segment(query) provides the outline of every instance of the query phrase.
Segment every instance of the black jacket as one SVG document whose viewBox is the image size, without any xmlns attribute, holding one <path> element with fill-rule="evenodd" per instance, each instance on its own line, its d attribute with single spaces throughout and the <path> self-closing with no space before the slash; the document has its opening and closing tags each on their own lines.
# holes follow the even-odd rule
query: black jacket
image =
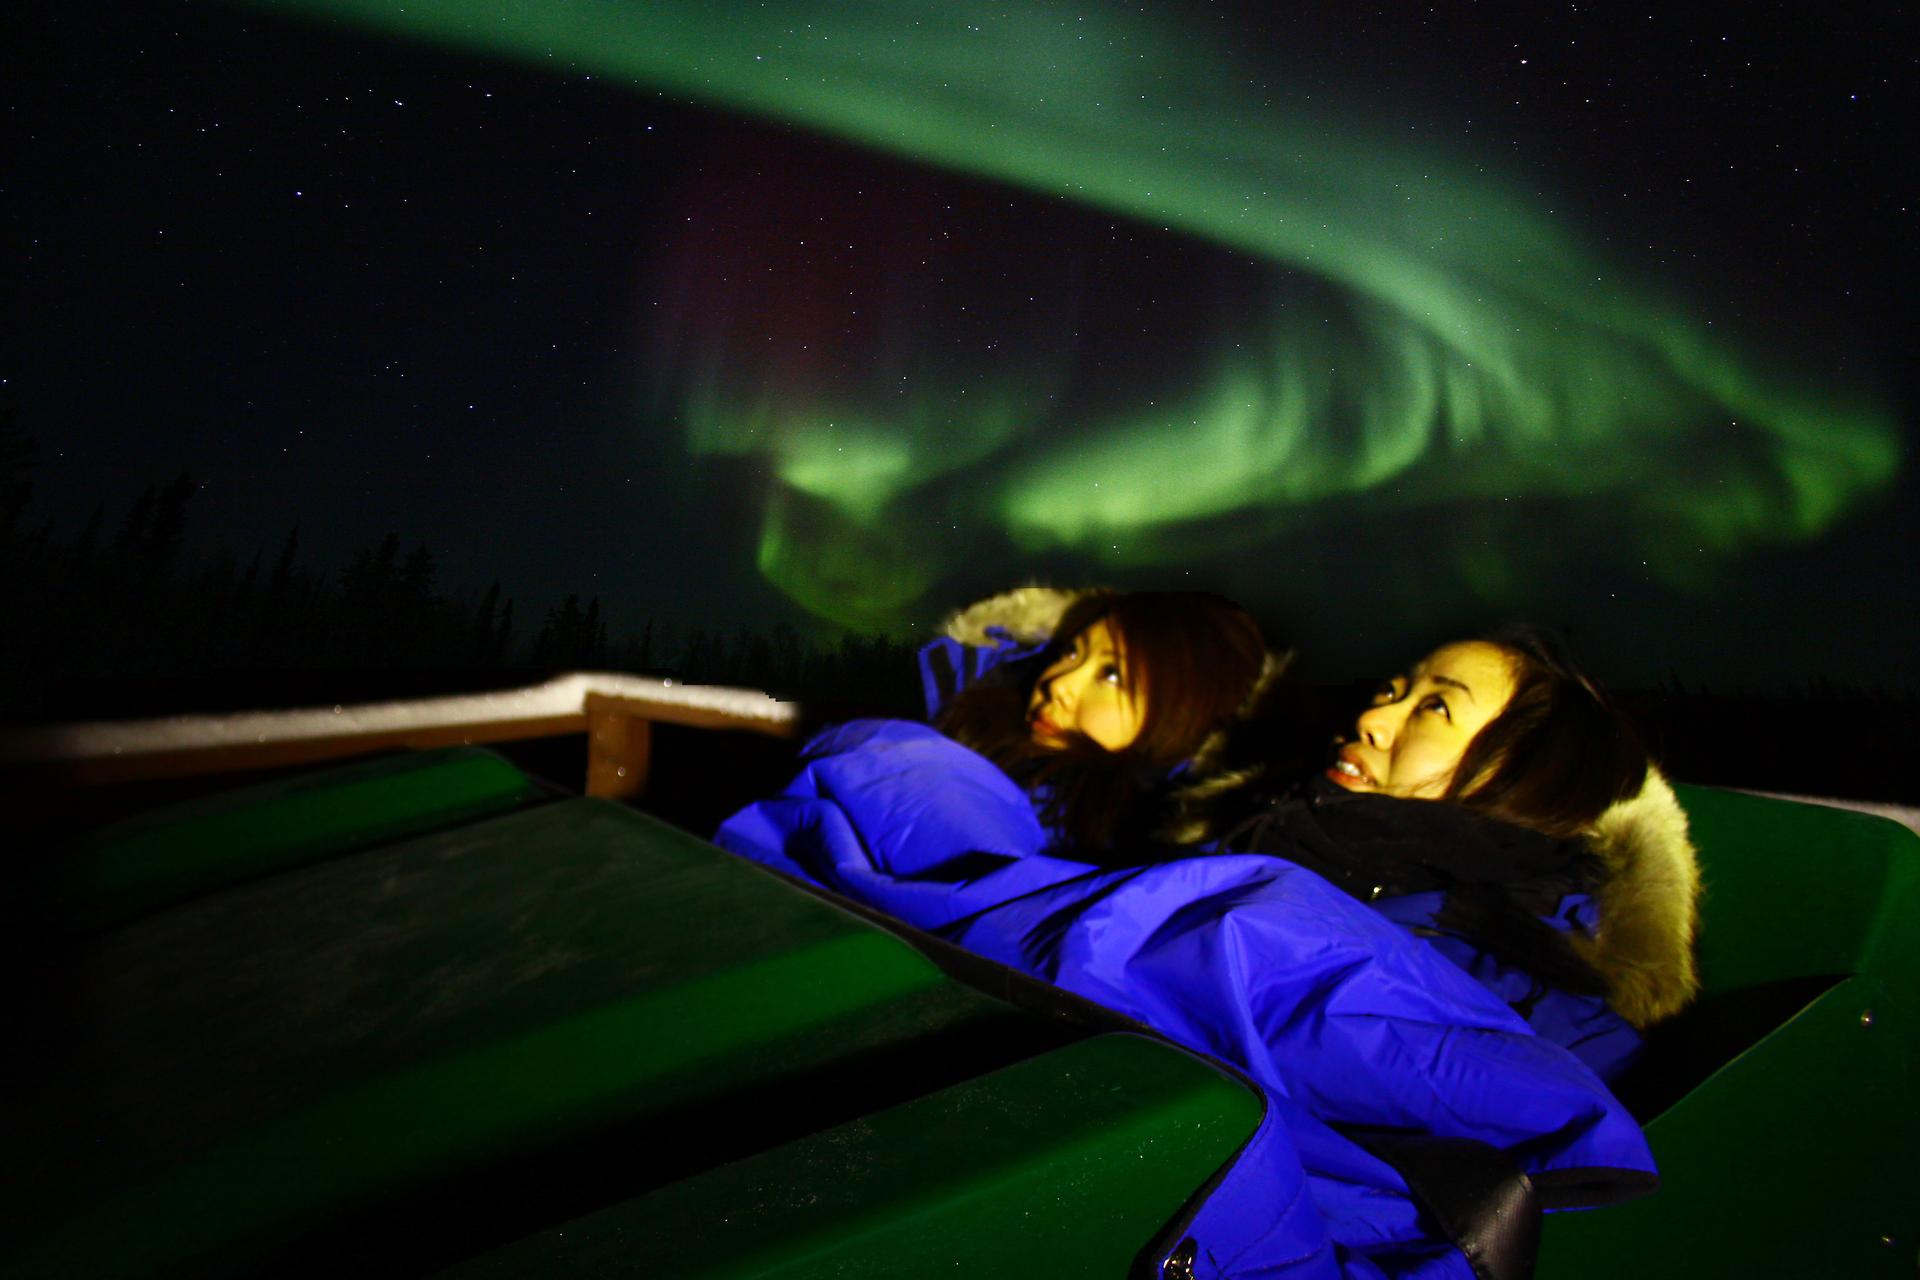
<svg viewBox="0 0 1920 1280">
<path fill-rule="evenodd" d="M 1446 902 L 1434 923 L 1554 986 L 1587 995 L 1606 992 L 1601 975 L 1576 950 L 1570 936 L 1542 921 L 1568 894 L 1592 892 L 1605 881 L 1605 867 L 1583 842 L 1559 840 L 1475 813 L 1459 805 L 1350 792 L 1318 776 L 1279 791 L 1252 796 L 1251 810 L 1218 841 L 1218 851 L 1270 854 L 1309 868 L 1357 899 L 1367 902 L 1441 890 Z"/>
</svg>

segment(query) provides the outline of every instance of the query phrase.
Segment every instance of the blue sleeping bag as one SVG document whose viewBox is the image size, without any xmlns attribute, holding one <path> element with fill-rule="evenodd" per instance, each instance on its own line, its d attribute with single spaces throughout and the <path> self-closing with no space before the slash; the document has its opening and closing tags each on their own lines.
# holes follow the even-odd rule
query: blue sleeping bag
<svg viewBox="0 0 1920 1280">
<path fill-rule="evenodd" d="M 1049 839 L 1026 794 L 992 763 L 920 723 L 863 720 L 827 730 L 807 747 L 803 769 L 780 795 L 751 805 L 724 823 L 715 839 L 731 851 L 836 891 L 976 952 L 1137 1019 L 1173 1040 L 1238 1068 L 1260 1086 L 1268 1108 L 1260 1130 L 1193 1219 L 1197 1275 L 1223 1277 L 1474 1276 L 1476 1271 L 1366 1134 L 1424 1135 L 1486 1143 L 1526 1173 L 1543 1208 L 1605 1204 L 1652 1189 L 1655 1167 L 1638 1125 L 1581 1060 L 1539 1034 L 1463 969 L 1401 927 L 1308 871 L 1274 856 L 1226 854 L 1109 871 L 1047 853 Z"/>
</svg>

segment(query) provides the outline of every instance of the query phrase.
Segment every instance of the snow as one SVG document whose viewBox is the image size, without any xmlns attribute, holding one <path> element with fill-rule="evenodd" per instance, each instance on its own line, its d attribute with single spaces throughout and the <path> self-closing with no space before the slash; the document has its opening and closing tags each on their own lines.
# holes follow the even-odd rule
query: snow
<svg viewBox="0 0 1920 1280">
<path fill-rule="evenodd" d="M 1736 789 L 1755 796 L 1854 811 L 1890 819 L 1920 834 L 1920 808 L 1895 804 L 1763 791 Z"/>
<path fill-rule="evenodd" d="M 665 679 L 613 673 L 570 673 L 535 686 L 476 694 L 334 707 L 208 715 L 184 715 L 142 720 L 64 724 L 0 733 L 0 763 L 55 762 L 251 744 L 282 743 L 482 723 L 496 725 L 583 714 L 587 694 L 597 693 L 719 713 L 752 728 L 790 727 L 798 722 L 800 707 L 755 690 L 685 684 Z"/>
</svg>

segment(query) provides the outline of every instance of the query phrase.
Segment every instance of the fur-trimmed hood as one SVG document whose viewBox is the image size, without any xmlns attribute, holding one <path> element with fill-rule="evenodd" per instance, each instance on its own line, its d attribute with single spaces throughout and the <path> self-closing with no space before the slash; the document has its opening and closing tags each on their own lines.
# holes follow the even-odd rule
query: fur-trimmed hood
<svg viewBox="0 0 1920 1280">
<path fill-rule="evenodd" d="M 942 623 L 941 630 L 947 637 L 965 645 L 980 647 L 992 646 L 1002 634 L 1025 646 L 1051 641 L 1064 615 L 1080 599 L 1103 592 L 1103 588 L 1059 588 L 1031 585 L 1002 592 L 955 611 Z M 1249 718 L 1283 676 L 1291 660 L 1292 652 L 1277 653 L 1268 649 L 1258 676 L 1235 716 L 1235 722 Z M 1194 753 L 1189 768 L 1196 777 L 1216 774 L 1218 761 L 1225 752 L 1231 724 L 1211 733 Z"/>
<path fill-rule="evenodd" d="M 1051 639 L 1067 609 L 1080 599 L 1097 592 L 1098 588 L 1068 589 L 1031 585 L 1009 590 L 983 599 L 952 613 L 940 626 L 943 634 L 963 644 L 978 647 L 992 646 L 997 640 L 996 632 L 1003 632 L 1020 644 L 1037 644 Z"/>
<path fill-rule="evenodd" d="M 1701 880 L 1697 851 L 1689 835 L 1687 817 L 1665 776 L 1651 767 L 1639 795 L 1611 806 L 1584 839 L 1608 872 L 1598 896 L 1601 924 L 1593 938 L 1575 937 L 1576 951 L 1605 979 L 1612 1007 L 1636 1027 L 1645 1027 L 1680 1012 L 1698 993 L 1699 983 L 1694 954 Z"/>
</svg>

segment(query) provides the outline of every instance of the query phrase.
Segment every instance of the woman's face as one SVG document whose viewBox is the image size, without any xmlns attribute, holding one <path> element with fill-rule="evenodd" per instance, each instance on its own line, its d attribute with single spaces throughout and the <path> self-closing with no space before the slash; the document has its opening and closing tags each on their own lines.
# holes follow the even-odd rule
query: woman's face
<svg viewBox="0 0 1920 1280">
<path fill-rule="evenodd" d="M 1144 724 L 1145 700 L 1127 680 L 1114 634 L 1104 619 L 1085 628 L 1038 679 L 1029 701 L 1028 722 L 1033 743 L 1046 749 L 1064 749 L 1073 734 L 1082 735 L 1108 751 L 1119 752 L 1134 744 Z"/>
<path fill-rule="evenodd" d="M 1359 716 L 1353 738 L 1344 744 L 1327 776 L 1348 790 L 1412 798 L 1439 798 L 1444 794 L 1465 751 L 1474 736 L 1505 708 L 1516 689 L 1513 662 L 1505 650 L 1480 640 L 1444 645 L 1382 688 L 1373 706 Z"/>
</svg>

